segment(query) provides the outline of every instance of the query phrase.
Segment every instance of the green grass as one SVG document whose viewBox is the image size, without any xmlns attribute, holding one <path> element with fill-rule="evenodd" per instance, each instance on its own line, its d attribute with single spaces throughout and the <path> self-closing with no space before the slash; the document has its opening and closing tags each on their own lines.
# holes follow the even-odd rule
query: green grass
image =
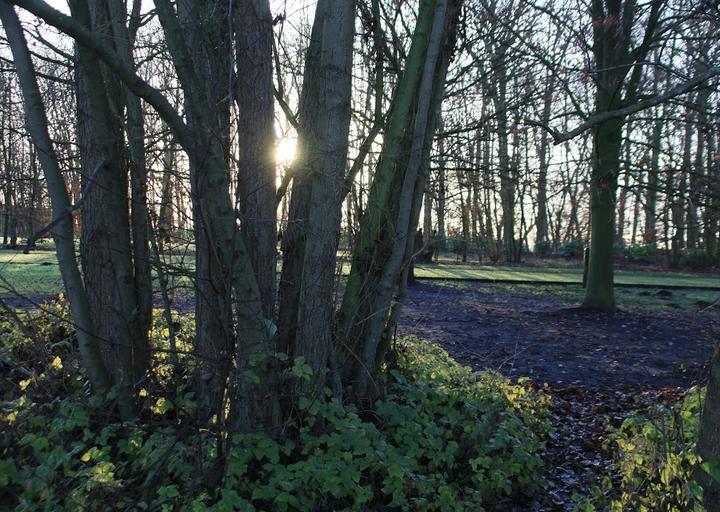
<svg viewBox="0 0 720 512">
<path fill-rule="evenodd" d="M 58 293 L 63 288 L 54 252 L 47 250 L 35 251 L 27 255 L 19 251 L 6 251 L 0 251 L 0 295 L 46 295 Z M 582 269 L 560 268 L 461 265 L 443 263 L 435 265 L 418 265 L 415 272 L 417 277 L 450 280 L 476 280 L 490 282 L 568 284 L 579 284 L 582 279 Z M 706 294 L 701 293 L 703 288 L 720 288 L 720 278 L 719 274 L 678 272 L 616 271 L 616 284 L 628 286 L 659 287 L 697 287 L 698 300 L 712 301 L 707 299 Z M 173 266 L 192 270 L 194 263 L 193 254 L 173 256 L 164 259 L 171 262 Z M 188 285 L 187 278 L 179 277 L 174 279 L 171 285 Z M 343 264 L 343 271 L 346 275 L 350 271 L 347 259 Z"/>
<path fill-rule="evenodd" d="M 559 284 L 582 283 L 582 269 L 564 269 L 525 267 L 482 266 L 439 264 L 437 265 L 420 265 L 416 267 L 415 275 L 420 278 L 449 279 L 461 279 L 491 281 L 528 282 L 543 282 Z M 673 286 L 706 288 L 720 288 L 720 277 L 716 274 L 709 274 L 677 272 L 615 271 L 615 284 L 630 286 L 634 285 L 660 287 L 673 287 Z"/>
<path fill-rule="evenodd" d="M 676 289 L 670 290 L 658 288 L 642 288 L 620 287 L 615 289 L 615 295 L 617 306 L 622 309 L 643 309 L 670 308 L 697 311 L 720 300 L 720 291 L 699 289 Z M 570 286 L 544 285 L 517 283 L 481 283 L 455 280 L 442 281 L 443 285 L 459 287 L 471 287 L 484 286 L 498 293 L 514 296 L 522 295 L 541 298 L 550 298 L 571 305 L 578 305 L 583 301 L 584 291 L 581 287 L 576 285 Z"/>
<path fill-rule="evenodd" d="M 54 251 L 39 251 L 26 255 L 19 251 L 0 251 L 0 295 L 14 295 L 18 294 L 26 296 L 37 295 L 45 295 L 57 293 L 62 290 L 62 282 Z"/>
<path fill-rule="evenodd" d="M 8 296 L 19 295 L 23 296 L 52 295 L 61 292 L 63 287 L 55 252 L 46 250 L 34 251 L 27 255 L 19 251 L 1 250 L 0 255 L 0 296 Z M 194 255 L 176 255 L 164 257 L 164 261 L 172 265 L 171 269 L 166 270 L 169 280 L 169 287 L 188 287 L 191 281 L 185 276 L 176 276 L 178 267 L 190 271 L 194 268 Z"/>
</svg>

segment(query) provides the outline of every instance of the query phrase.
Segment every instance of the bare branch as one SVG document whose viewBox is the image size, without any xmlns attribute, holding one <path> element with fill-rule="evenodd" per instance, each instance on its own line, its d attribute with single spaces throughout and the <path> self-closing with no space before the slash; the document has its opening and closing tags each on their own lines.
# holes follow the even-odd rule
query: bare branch
<svg viewBox="0 0 720 512">
<path fill-rule="evenodd" d="M 689 81 L 678 84 L 664 93 L 613 111 L 604 112 L 591 116 L 575 128 L 564 133 L 554 129 L 544 122 L 536 120 L 525 120 L 524 124 L 531 126 L 538 126 L 543 128 L 551 134 L 555 145 L 568 141 L 597 125 L 613 119 L 624 118 L 630 115 L 655 106 L 692 91 L 698 88 L 705 82 L 720 74 L 720 67 L 714 66 Z"/>
</svg>

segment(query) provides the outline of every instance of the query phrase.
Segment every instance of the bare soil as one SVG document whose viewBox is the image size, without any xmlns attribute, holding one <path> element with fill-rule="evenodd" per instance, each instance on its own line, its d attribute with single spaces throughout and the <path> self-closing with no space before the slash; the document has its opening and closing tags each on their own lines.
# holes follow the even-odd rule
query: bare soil
<svg viewBox="0 0 720 512">
<path fill-rule="evenodd" d="M 693 312 L 670 308 L 629 309 L 606 313 L 584 311 L 550 294 L 543 296 L 504 291 L 502 286 L 467 283 L 452 285 L 441 283 L 417 282 L 410 287 L 398 330 L 399 336 L 412 335 L 438 343 L 459 362 L 477 369 L 492 368 L 512 378 L 524 376 L 539 384 L 546 383 L 553 387 L 579 386 L 588 389 L 610 390 L 673 387 L 688 387 L 702 380 L 720 330 L 718 311 Z"/>
<path fill-rule="evenodd" d="M 631 411 L 648 407 L 661 401 L 671 403 L 681 400 L 687 387 L 704 382 L 708 363 L 720 330 L 720 315 L 717 310 L 687 311 L 665 307 L 640 309 L 630 308 L 609 313 L 587 312 L 553 295 L 528 294 L 496 285 L 465 283 L 461 285 L 432 282 L 415 282 L 410 288 L 398 330 L 398 336 L 413 335 L 440 344 L 460 363 L 478 369 L 494 369 L 513 379 L 525 376 L 536 386 L 542 386 L 553 398 L 549 416 L 554 428 L 546 444 L 545 489 L 536 496 L 497 504 L 495 511 L 520 512 L 556 512 L 574 510 L 574 495 L 586 496 L 602 477 L 618 478 L 613 469 L 613 454 L 605 441 L 611 429 L 618 428 Z"/>
</svg>

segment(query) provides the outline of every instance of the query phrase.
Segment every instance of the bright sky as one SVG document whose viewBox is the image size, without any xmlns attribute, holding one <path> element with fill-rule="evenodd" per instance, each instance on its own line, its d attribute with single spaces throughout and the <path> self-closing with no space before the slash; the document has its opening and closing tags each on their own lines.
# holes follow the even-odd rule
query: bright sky
<svg viewBox="0 0 720 512">
<path fill-rule="evenodd" d="M 69 13 L 69 9 L 68 7 L 67 0 L 45 0 L 46 2 L 55 8 L 62 11 L 66 13 Z"/>
</svg>

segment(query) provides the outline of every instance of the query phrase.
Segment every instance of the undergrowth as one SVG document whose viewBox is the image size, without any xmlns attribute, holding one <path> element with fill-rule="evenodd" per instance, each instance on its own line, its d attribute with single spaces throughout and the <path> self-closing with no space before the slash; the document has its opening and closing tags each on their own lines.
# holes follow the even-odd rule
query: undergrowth
<svg viewBox="0 0 720 512">
<path fill-rule="evenodd" d="M 659 404 L 649 409 L 634 412 L 608 438 L 605 448 L 614 451 L 615 457 L 614 478 L 606 477 L 601 485 L 593 490 L 593 496 L 585 500 L 576 510 L 589 512 L 597 510 L 651 512 L 703 512 L 701 485 L 693 478 L 696 471 L 706 471 L 720 480 L 720 467 L 702 461 L 695 451 L 705 392 L 703 388 L 693 387 L 688 391 L 683 400 L 675 404 Z"/>
<path fill-rule="evenodd" d="M 181 355 L 178 368 L 170 365 L 166 330 L 157 318 L 152 337 L 157 350 L 147 385 L 138 392 L 143 404 L 139 421 L 121 423 L 89 389 L 79 367 L 76 342 L 67 322 L 67 307 L 61 302 L 31 316 L 30 330 L 23 330 L 7 315 L 0 320 L 0 351 L 2 411 L 0 418 L 0 504 L 12 510 L 218 510 L 428 510 L 449 511 L 494 509 L 503 501 L 521 501 L 540 488 L 543 440 L 550 426 L 545 418 L 548 397 L 493 373 L 476 373 L 459 365 L 440 348 L 413 338 L 398 342 L 396 364 L 386 372 L 385 395 L 368 411 L 340 401 L 331 395 L 300 399 L 301 413 L 283 429 L 284 434 L 274 439 L 261 432 L 227 435 L 216 429 L 198 426 L 193 421 L 194 399 L 191 389 L 191 357 Z M 192 317 L 181 317 L 177 343 L 182 353 L 191 351 Z M 228 454 L 226 461 L 218 458 L 218 446 Z"/>
</svg>

